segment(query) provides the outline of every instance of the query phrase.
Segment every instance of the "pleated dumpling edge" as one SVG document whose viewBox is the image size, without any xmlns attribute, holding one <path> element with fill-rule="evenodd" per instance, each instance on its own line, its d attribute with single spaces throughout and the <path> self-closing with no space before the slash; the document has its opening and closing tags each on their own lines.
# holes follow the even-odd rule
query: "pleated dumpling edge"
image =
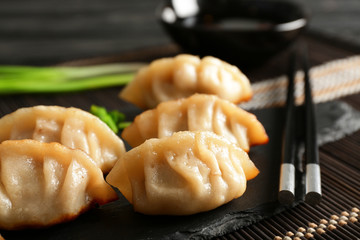
<svg viewBox="0 0 360 240">
<path fill-rule="evenodd" d="M 156 59 L 147 66 L 139 70 L 134 79 L 119 93 L 119 97 L 143 109 L 148 109 L 156 107 L 159 103 L 171 100 L 174 100 L 190 96 L 195 93 L 213 94 L 234 103 L 238 103 L 250 100 L 253 94 L 249 79 L 237 67 L 215 57 L 207 56 L 201 59 L 197 56 L 188 54 L 180 54 L 174 57 Z"/>
<path fill-rule="evenodd" d="M 136 147 L 147 139 L 154 138 L 160 138 L 169 136 L 178 131 L 210 131 L 225 137 L 230 141 L 237 144 L 245 151 L 248 152 L 251 146 L 266 144 L 269 140 L 264 127 L 258 120 L 255 115 L 242 109 L 229 101 L 220 98 L 214 95 L 204 94 L 195 94 L 189 97 L 161 103 L 155 108 L 144 112 L 138 115 L 134 120 L 131 125 L 124 129 L 122 133 L 122 138 L 129 143 L 130 146 Z"/>
<path fill-rule="evenodd" d="M 102 121 L 97 117 L 89 113 L 78 108 L 71 107 L 67 108 L 59 106 L 48 106 L 41 105 L 37 106 L 22 108 L 4 116 L 0 120 L 0 142 L 7 140 L 32 139 L 44 142 L 57 142 L 74 149 L 80 149 L 87 153 L 96 163 L 101 169 L 105 173 L 109 172 L 121 155 L 125 153 L 125 146 L 122 140 Z"/>
<path fill-rule="evenodd" d="M 105 182 L 102 171 L 98 168 L 87 154 L 80 150 L 68 148 L 58 143 L 44 143 L 34 140 L 27 139 L 23 140 L 10 140 L 4 141 L 0 145 L 0 228 L 8 229 L 38 228 L 56 224 L 74 219 L 80 214 L 90 208 L 95 204 L 104 204 L 116 200 L 117 196 L 115 192 L 110 185 Z"/>
<path fill-rule="evenodd" d="M 211 210 L 241 196 L 246 190 L 247 181 L 256 176 L 260 172 L 251 160 L 246 152 L 224 138 L 213 133 L 204 131 L 196 132 L 183 131 L 172 134 L 172 136 L 159 139 L 155 138 L 148 140 L 124 154 L 115 165 L 106 178 L 107 182 L 118 189 L 133 206 L 135 211 L 152 215 L 188 215 Z"/>
</svg>

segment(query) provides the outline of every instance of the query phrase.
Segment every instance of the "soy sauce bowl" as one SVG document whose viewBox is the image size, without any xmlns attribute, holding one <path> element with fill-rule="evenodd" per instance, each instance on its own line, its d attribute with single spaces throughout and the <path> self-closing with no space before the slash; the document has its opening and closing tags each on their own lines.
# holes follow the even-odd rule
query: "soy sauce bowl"
<svg viewBox="0 0 360 240">
<path fill-rule="evenodd" d="M 254 66 L 262 64 L 277 54 L 288 48 L 299 36 L 304 31 L 307 21 L 306 15 L 302 8 L 294 2 L 286 1 L 241 0 L 168 0 L 161 4 L 157 12 L 158 17 L 165 30 L 172 38 L 177 43 L 187 52 L 203 56 L 210 55 L 223 59 L 242 66 Z"/>
</svg>

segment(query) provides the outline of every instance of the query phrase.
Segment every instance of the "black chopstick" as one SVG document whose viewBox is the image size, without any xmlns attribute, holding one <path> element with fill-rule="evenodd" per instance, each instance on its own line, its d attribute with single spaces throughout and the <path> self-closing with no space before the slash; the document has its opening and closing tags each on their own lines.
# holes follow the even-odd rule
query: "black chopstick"
<svg viewBox="0 0 360 240">
<path fill-rule="evenodd" d="M 286 116 L 283 139 L 282 150 L 282 161 L 280 171 L 280 178 L 278 199 L 281 204 L 291 204 L 295 198 L 295 194 L 296 148 L 296 122 L 304 120 L 295 117 L 295 100 L 294 96 L 295 86 L 294 82 L 297 64 L 299 58 L 304 75 L 305 88 L 304 86 L 305 98 L 304 104 L 305 112 L 305 160 L 306 158 L 305 202 L 314 205 L 318 204 L 321 200 L 321 180 L 318 149 L 316 130 L 316 124 L 315 109 L 312 97 L 311 87 L 307 54 L 307 50 L 303 48 L 299 57 L 296 50 L 291 56 L 287 77 L 288 77 L 288 88 L 286 106 Z"/>
<path fill-rule="evenodd" d="M 306 126 L 305 135 L 305 149 L 306 169 L 305 202 L 314 205 L 318 204 L 321 200 L 321 177 L 319 161 L 318 145 L 317 142 L 316 125 L 315 109 L 312 97 L 311 84 L 309 74 L 308 58 L 306 48 L 303 52 L 302 62 L 303 66 L 305 87 L 305 103 L 304 101 L 305 109 L 305 128 Z"/>
<path fill-rule="evenodd" d="M 296 53 L 294 52 L 290 57 L 290 62 L 288 71 L 287 75 L 288 81 L 287 95 L 286 104 L 286 115 L 284 131 L 283 135 L 282 152 L 282 161 L 280 171 L 280 181 L 279 188 L 278 199 L 281 204 L 290 204 L 294 201 L 295 193 L 295 131 L 295 111 L 294 84 L 296 69 Z"/>
</svg>

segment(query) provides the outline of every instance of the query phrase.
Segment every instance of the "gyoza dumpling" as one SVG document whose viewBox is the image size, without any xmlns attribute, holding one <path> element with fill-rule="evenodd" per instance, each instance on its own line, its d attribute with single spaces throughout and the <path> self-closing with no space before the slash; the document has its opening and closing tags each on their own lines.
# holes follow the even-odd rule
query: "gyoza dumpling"
<svg viewBox="0 0 360 240">
<path fill-rule="evenodd" d="M 256 116 L 238 107 L 229 101 L 221 99 L 213 95 L 199 94 L 195 94 L 188 98 L 165 102 L 161 103 L 154 109 L 146 111 L 137 116 L 132 124 L 123 130 L 122 137 L 133 147 L 138 146 L 147 139 L 152 138 L 160 138 L 172 135 L 174 132 L 187 130 L 192 131 L 211 131 L 217 134 L 225 137 L 232 142 L 237 144 L 248 153 L 250 146 L 268 143 L 268 137 L 262 124 L 257 120 Z"/>
<path fill-rule="evenodd" d="M 259 172 L 246 153 L 234 144 L 211 132 L 197 132 L 183 131 L 162 139 L 151 139 L 124 154 L 115 165 L 106 178 L 108 183 L 118 188 L 128 201 L 133 204 L 135 210 L 144 214 L 181 215 L 187 215 L 210 210 L 241 196 L 245 192 L 247 179 L 254 178 Z"/>
<path fill-rule="evenodd" d="M 71 220 L 95 204 L 103 204 L 116 199 L 117 197 L 113 189 L 105 182 L 102 171 L 95 165 L 90 157 L 82 151 L 68 148 L 58 143 L 42 143 L 38 141 L 26 139 L 27 140 L 11 140 L 5 141 L 0 144 L 0 228 L 7 229 L 15 229 L 33 227 L 39 227 L 51 225 L 61 222 Z"/>
<path fill-rule="evenodd" d="M 120 156 L 125 152 L 125 147 L 123 141 L 103 122 L 98 118 L 88 112 L 75 108 L 68 108 L 57 106 L 34 106 L 36 107 L 22 108 L 5 116 L 0 119 L 0 142 L 7 140 L 32 139 L 44 142 L 57 142 L 74 149 L 81 149 L 91 156 L 91 157 L 102 170 L 104 172 L 108 172 L 112 167 Z"/>
<path fill-rule="evenodd" d="M 121 91 L 119 96 L 123 99 L 134 104 L 143 109 L 153 108 L 161 102 L 187 97 L 197 93 L 202 93 L 213 94 L 230 101 L 236 103 L 249 100 L 252 96 L 252 92 L 249 80 L 237 67 L 229 64 L 219 59 L 209 56 L 202 59 L 196 56 L 183 54 L 172 58 L 164 58 L 153 61 L 150 65 L 140 70 L 132 81 Z"/>
</svg>

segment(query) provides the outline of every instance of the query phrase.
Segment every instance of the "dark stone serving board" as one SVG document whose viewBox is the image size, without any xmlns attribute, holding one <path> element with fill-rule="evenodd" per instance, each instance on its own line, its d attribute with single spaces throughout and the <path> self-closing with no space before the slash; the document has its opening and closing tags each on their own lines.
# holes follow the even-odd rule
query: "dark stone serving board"
<svg viewBox="0 0 360 240">
<path fill-rule="evenodd" d="M 91 210 L 83 214 L 73 221 L 44 229 L 15 231 L 0 231 L 6 240 L 30 238 L 43 239 L 59 239 L 63 240 L 70 239 L 115 239 L 197 239 L 218 236 L 250 224 L 280 212 L 290 207 L 280 205 L 277 201 L 277 197 L 279 174 L 279 168 L 281 160 L 281 149 L 282 129 L 284 121 L 284 112 L 282 108 L 271 108 L 253 111 L 263 124 L 269 136 L 269 144 L 251 148 L 250 156 L 260 171 L 259 175 L 248 183 L 247 189 L 244 195 L 214 210 L 189 216 L 148 216 L 134 212 L 131 205 L 122 197 L 116 201 Z M 358 112 L 341 102 L 332 102 L 324 104 L 317 105 L 317 115 L 320 140 L 325 138 L 321 134 L 326 134 L 330 131 L 322 130 L 337 124 L 338 137 L 341 137 L 341 132 L 350 133 L 343 130 L 350 126 L 354 126 L 352 121 L 360 116 Z M 298 171 L 299 184 L 297 192 L 297 203 L 303 198 L 302 189 L 300 185 L 303 175 Z M 124 111 L 135 116 L 139 111 L 131 107 L 125 106 Z M 299 133 L 303 127 L 301 121 L 298 126 Z M 352 131 L 357 130 L 360 126 L 355 126 Z M 298 111 L 300 117 L 302 111 Z"/>
</svg>

